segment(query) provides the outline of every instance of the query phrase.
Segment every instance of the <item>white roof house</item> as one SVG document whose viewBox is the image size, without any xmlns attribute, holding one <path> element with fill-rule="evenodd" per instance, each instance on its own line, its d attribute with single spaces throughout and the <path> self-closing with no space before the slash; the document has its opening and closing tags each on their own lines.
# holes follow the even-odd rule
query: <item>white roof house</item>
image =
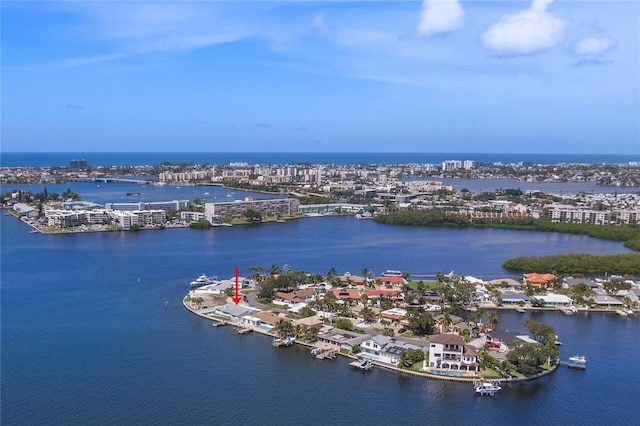
<svg viewBox="0 0 640 426">
<path fill-rule="evenodd" d="M 565 295 L 556 294 L 552 293 L 548 293 L 547 295 L 541 296 L 537 296 L 536 298 L 544 301 L 544 305 L 555 306 L 559 305 L 566 306 L 570 305 L 574 302 L 572 299 Z"/>
</svg>

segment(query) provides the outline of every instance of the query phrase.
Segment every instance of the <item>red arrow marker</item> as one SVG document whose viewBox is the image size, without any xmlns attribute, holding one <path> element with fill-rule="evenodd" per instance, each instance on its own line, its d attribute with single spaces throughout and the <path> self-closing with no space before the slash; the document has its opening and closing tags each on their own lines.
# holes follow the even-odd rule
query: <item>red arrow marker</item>
<svg viewBox="0 0 640 426">
<path fill-rule="evenodd" d="M 233 301 L 237 306 L 239 303 L 242 299 L 239 295 L 239 274 L 238 267 L 236 267 L 235 270 L 235 297 L 232 298 Z"/>
</svg>

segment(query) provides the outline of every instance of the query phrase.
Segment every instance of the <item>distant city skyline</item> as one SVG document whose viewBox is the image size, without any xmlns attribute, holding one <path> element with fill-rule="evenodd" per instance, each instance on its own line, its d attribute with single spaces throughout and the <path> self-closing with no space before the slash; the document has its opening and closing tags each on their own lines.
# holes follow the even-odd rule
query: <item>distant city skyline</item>
<svg viewBox="0 0 640 426">
<path fill-rule="evenodd" d="M 1 2 L 2 85 L 1 104 L 1 152 L 446 152 L 640 154 L 640 3 L 636 1 L 488 1 L 429 0 L 398 2 L 367 1 L 203 2 L 54 2 Z"/>
</svg>

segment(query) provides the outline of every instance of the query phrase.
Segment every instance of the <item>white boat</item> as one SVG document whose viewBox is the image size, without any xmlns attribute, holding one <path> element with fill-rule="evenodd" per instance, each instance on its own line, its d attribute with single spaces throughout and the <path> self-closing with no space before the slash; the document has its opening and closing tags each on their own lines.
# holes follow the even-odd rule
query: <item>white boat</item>
<svg viewBox="0 0 640 426">
<path fill-rule="evenodd" d="M 323 351 L 324 353 L 325 349 L 320 347 L 314 347 L 311 351 L 311 355 L 315 357 L 315 356 L 320 355 Z"/>
<path fill-rule="evenodd" d="M 382 273 L 383 278 L 384 277 L 391 277 L 398 276 L 398 277 L 402 276 L 402 272 L 398 270 L 387 270 Z"/>
<path fill-rule="evenodd" d="M 354 361 L 349 364 L 354 367 L 364 371 L 368 371 L 372 369 L 373 368 L 373 364 L 369 361 L 368 360 L 360 359 L 361 360 Z"/>
<path fill-rule="evenodd" d="M 568 366 L 569 368 L 582 369 L 586 369 L 587 360 L 586 360 L 585 356 L 581 355 L 576 355 L 569 358 Z"/>
<path fill-rule="evenodd" d="M 196 278 L 195 280 L 191 281 L 190 286 L 192 289 L 202 287 L 209 284 L 213 284 L 217 278 L 218 277 L 212 276 L 214 277 L 209 277 L 204 274 L 203 274 Z"/>
<path fill-rule="evenodd" d="M 622 309 L 618 309 L 617 311 L 616 309 L 616 313 L 621 316 L 623 317 L 627 317 L 628 316 L 628 312 Z"/>
<path fill-rule="evenodd" d="M 501 390 L 501 386 L 500 386 L 499 382 L 495 382 L 483 380 L 474 381 L 474 389 L 477 394 L 482 395 L 487 395 L 492 396 Z"/>
<path fill-rule="evenodd" d="M 285 338 L 277 338 L 273 340 L 273 346 L 276 347 L 287 347 L 291 346 L 295 343 L 296 337 L 294 336 L 288 336 Z"/>
</svg>

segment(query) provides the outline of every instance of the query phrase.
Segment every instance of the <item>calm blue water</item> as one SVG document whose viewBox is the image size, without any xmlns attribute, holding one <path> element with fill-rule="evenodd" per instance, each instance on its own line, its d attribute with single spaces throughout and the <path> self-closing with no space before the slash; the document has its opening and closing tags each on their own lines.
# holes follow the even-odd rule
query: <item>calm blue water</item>
<svg viewBox="0 0 640 426">
<path fill-rule="evenodd" d="M 70 190 L 79 194 L 83 200 L 100 204 L 120 202 L 166 201 L 173 200 L 188 200 L 192 201 L 196 198 L 200 198 L 202 202 L 227 202 L 235 200 L 241 200 L 248 196 L 256 199 L 285 197 L 284 195 L 274 194 L 266 194 L 236 189 L 227 189 L 216 186 L 171 186 L 107 183 L 98 184 L 89 182 L 70 182 L 62 184 L 0 184 L 0 194 L 10 191 L 17 190 L 29 191 L 33 193 L 40 193 L 46 188 L 49 193 L 63 193 Z M 140 196 L 127 196 L 127 193 L 138 192 Z"/>
<path fill-rule="evenodd" d="M 564 344 L 561 355 L 587 354 L 590 368 L 585 372 L 562 369 L 550 377 L 528 383 L 509 386 L 496 398 L 475 397 L 470 386 L 400 376 L 378 369 L 366 374 L 352 370 L 346 360 L 314 361 L 303 348 L 274 349 L 266 337 L 256 335 L 240 336 L 230 327 L 212 328 L 209 322 L 194 316 L 178 305 L 185 292 L 184 283 L 202 273 L 231 276 L 236 266 L 246 273 L 250 265 L 285 265 L 323 274 L 331 268 L 357 273 L 365 267 L 377 272 L 391 268 L 432 275 L 439 270 L 496 278 L 508 276 L 499 265 L 506 257 L 566 252 L 617 253 L 628 252 L 620 243 L 601 241 L 582 236 L 500 230 L 451 230 L 393 227 L 348 217 L 314 218 L 284 223 L 194 231 L 189 229 L 54 236 L 28 233 L 29 228 L 15 219 L 1 215 L 1 335 L 2 365 L 1 421 L 3 425 L 40 424 L 362 424 L 379 425 L 460 424 L 475 421 L 490 424 L 511 424 L 516 420 L 529 424 L 629 424 L 640 415 L 637 394 L 640 319 L 598 314 L 570 317 L 547 312 L 534 318 L 554 325 Z M 499 325 L 506 330 L 524 330 L 523 323 L 531 314 L 503 314 Z"/>
<path fill-rule="evenodd" d="M 94 167 L 117 165 L 155 165 L 168 161 L 176 163 L 181 162 L 191 162 L 195 164 L 225 164 L 231 162 L 246 162 L 250 164 L 287 164 L 301 162 L 308 162 L 314 164 L 397 164 L 418 163 L 431 164 L 453 159 L 464 160 L 471 160 L 481 163 L 501 162 L 505 164 L 523 161 L 538 164 L 553 164 L 574 162 L 591 164 L 602 163 L 627 163 L 631 161 L 640 161 L 640 152 L 632 155 L 621 155 L 617 154 L 607 155 L 571 154 L 514 154 L 482 153 L 294 153 L 256 153 L 246 152 L 242 153 L 188 152 L 153 153 L 101 153 L 97 152 L 73 153 L 11 153 L 2 152 L 0 156 L 0 165 L 7 167 L 30 166 L 34 167 L 49 166 L 68 166 L 71 159 L 86 159 L 89 165 Z"/>
</svg>

